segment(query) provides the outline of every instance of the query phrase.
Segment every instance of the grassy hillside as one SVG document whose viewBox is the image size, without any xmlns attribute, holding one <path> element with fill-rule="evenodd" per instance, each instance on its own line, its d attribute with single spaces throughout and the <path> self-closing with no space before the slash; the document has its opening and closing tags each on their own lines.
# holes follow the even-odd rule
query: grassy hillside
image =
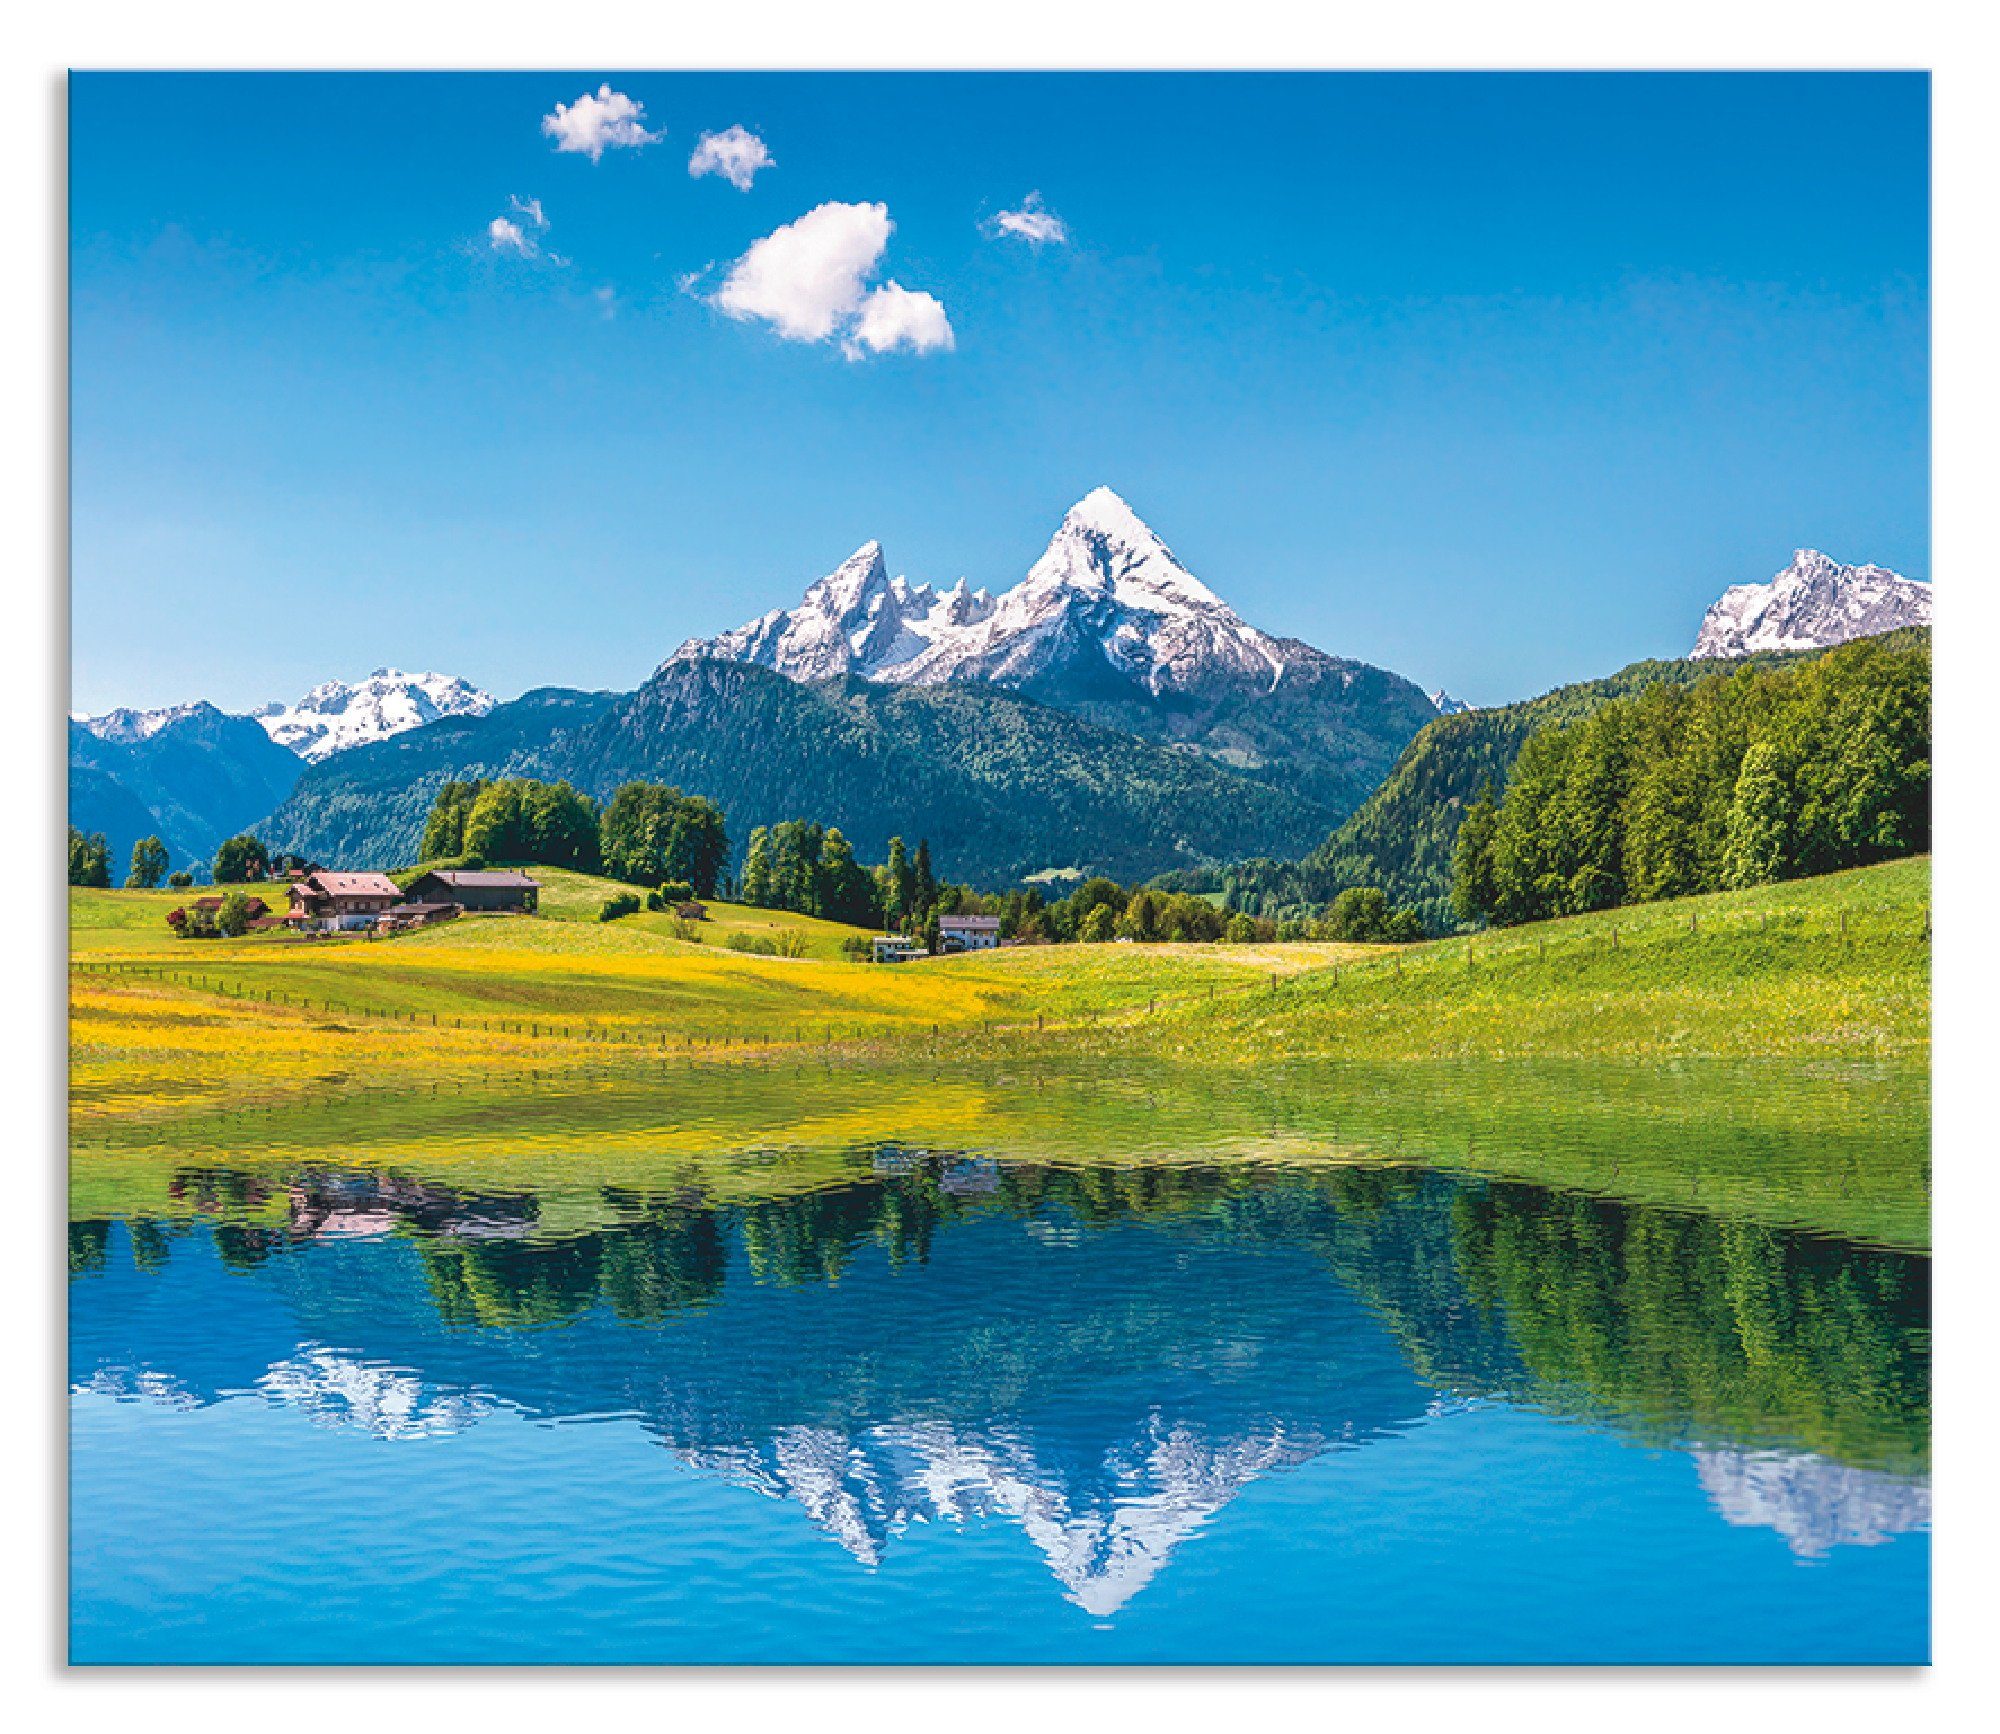
<svg viewBox="0 0 2000 1734">
<path fill-rule="evenodd" d="M 1923 1061 L 1929 1050 L 1930 860 L 1916 858 L 1806 881 L 1633 907 L 1421 945 L 1340 968 L 1313 970 L 1260 994 L 1176 1001 L 1142 1022 L 1126 1019 L 1102 1037 L 1148 1053 L 1250 1064 L 1269 1053 L 1383 1060 L 1408 1057 L 1850 1059 Z"/>
</svg>

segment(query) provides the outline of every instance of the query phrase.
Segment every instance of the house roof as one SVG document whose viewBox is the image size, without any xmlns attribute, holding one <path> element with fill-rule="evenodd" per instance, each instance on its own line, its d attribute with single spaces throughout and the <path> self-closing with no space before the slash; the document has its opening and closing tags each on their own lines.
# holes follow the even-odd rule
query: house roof
<svg viewBox="0 0 2000 1734">
<path fill-rule="evenodd" d="M 310 876 L 303 884 L 317 888 L 322 895 L 367 897 L 386 896 L 399 901 L 403 895 L 402 890 L 384 873 L 323 871 Z"/>
<path fill-rule="evenodd" d="M 453 887 L 470 888 L 539 888 L 539 882 L 524 873 L 507 870 L 450 870 L 435 870 L 423 877 L 436 879 Z"/>
<path fill-rule="evenodd" d="M 940 929 L 952 928 L 974 931 L 997 931 L 1001 924 L 999 917 L 980 915 L 947 915 L 940 918 Z"/>
</svg>

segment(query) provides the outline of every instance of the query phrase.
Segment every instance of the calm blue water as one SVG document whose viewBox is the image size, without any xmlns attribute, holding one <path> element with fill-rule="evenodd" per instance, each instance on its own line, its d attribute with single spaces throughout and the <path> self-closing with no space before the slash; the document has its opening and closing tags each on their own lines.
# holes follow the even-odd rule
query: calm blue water
<svg viewBox="0 0 2000 1734">
<path fill-rule="evenodd" d="M 1399 1169 L 1307 1174 L 1278 1165 L 1110 1174 L 886 1151 L 861 1181 L 716 1207 L 696 1197 L 485 1195 L 329 1164 L 275 1183 L 217 1169 L 178 1177 L 175 1214 L 72 1224 L 72 1649 L 78 1662 L 1920 1662 L 1928 1655 L 1928 1261 L 1722 1219 Z"/>
</svg>

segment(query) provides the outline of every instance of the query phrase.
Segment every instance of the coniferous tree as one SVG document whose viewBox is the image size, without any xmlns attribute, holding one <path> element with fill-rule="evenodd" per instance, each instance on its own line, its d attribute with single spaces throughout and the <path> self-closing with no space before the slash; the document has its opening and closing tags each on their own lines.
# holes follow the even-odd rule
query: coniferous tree
<svg viewBox="0 0 2000 1734">
<path fill-rule="evenodd" d="M 903 839 L 900 835 L 890 837 L 886 867 L 885 914 L 891 924 L 901 929 L 911 915 L 915 897 L 915 878 Z"/>
<path fill-rule="evenodd" d="M 1450 897 L 1453 911 L 1462 922 L 1474 922 L 1491 916 L 1495 903 L 1493 849 L 1498 813 L 1490 782 L 1482 786 L 1481 793 L 1462 819 L 1454 846 Z"/>
<path fill-rule="evenodd" d="M 771 907 L 774 891 L 774 882 L 769 830 L 763 826 L 756 826 L 750 834 L 739 889 L 740 898 L 744 903 L 759 907 Z"/>
</svg>

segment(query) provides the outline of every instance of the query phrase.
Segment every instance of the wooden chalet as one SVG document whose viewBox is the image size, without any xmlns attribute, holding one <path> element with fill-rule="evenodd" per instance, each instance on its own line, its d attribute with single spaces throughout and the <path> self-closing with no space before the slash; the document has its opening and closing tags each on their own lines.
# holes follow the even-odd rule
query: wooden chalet
<svg viewBox="0 0 2000 1734">
<path fill-rule="evenodd" d="M 534 913 L 538 907 L 540 883 L 525 873 L 509 870 L 439 869 L 424 873 L 408 887 L 407 895 L 412 902 L 442 902 L 454 904 L 459 910 Z"/>
<path fill-rule="evenodd" d="M 382 913 L 405 900 L 405 894 L 386 874 L 321 871 L 299 880 L 290 887 L 291 905 L 285 921 L 301 931 L 363 931 L 373 928 Z"/>
</svg>

